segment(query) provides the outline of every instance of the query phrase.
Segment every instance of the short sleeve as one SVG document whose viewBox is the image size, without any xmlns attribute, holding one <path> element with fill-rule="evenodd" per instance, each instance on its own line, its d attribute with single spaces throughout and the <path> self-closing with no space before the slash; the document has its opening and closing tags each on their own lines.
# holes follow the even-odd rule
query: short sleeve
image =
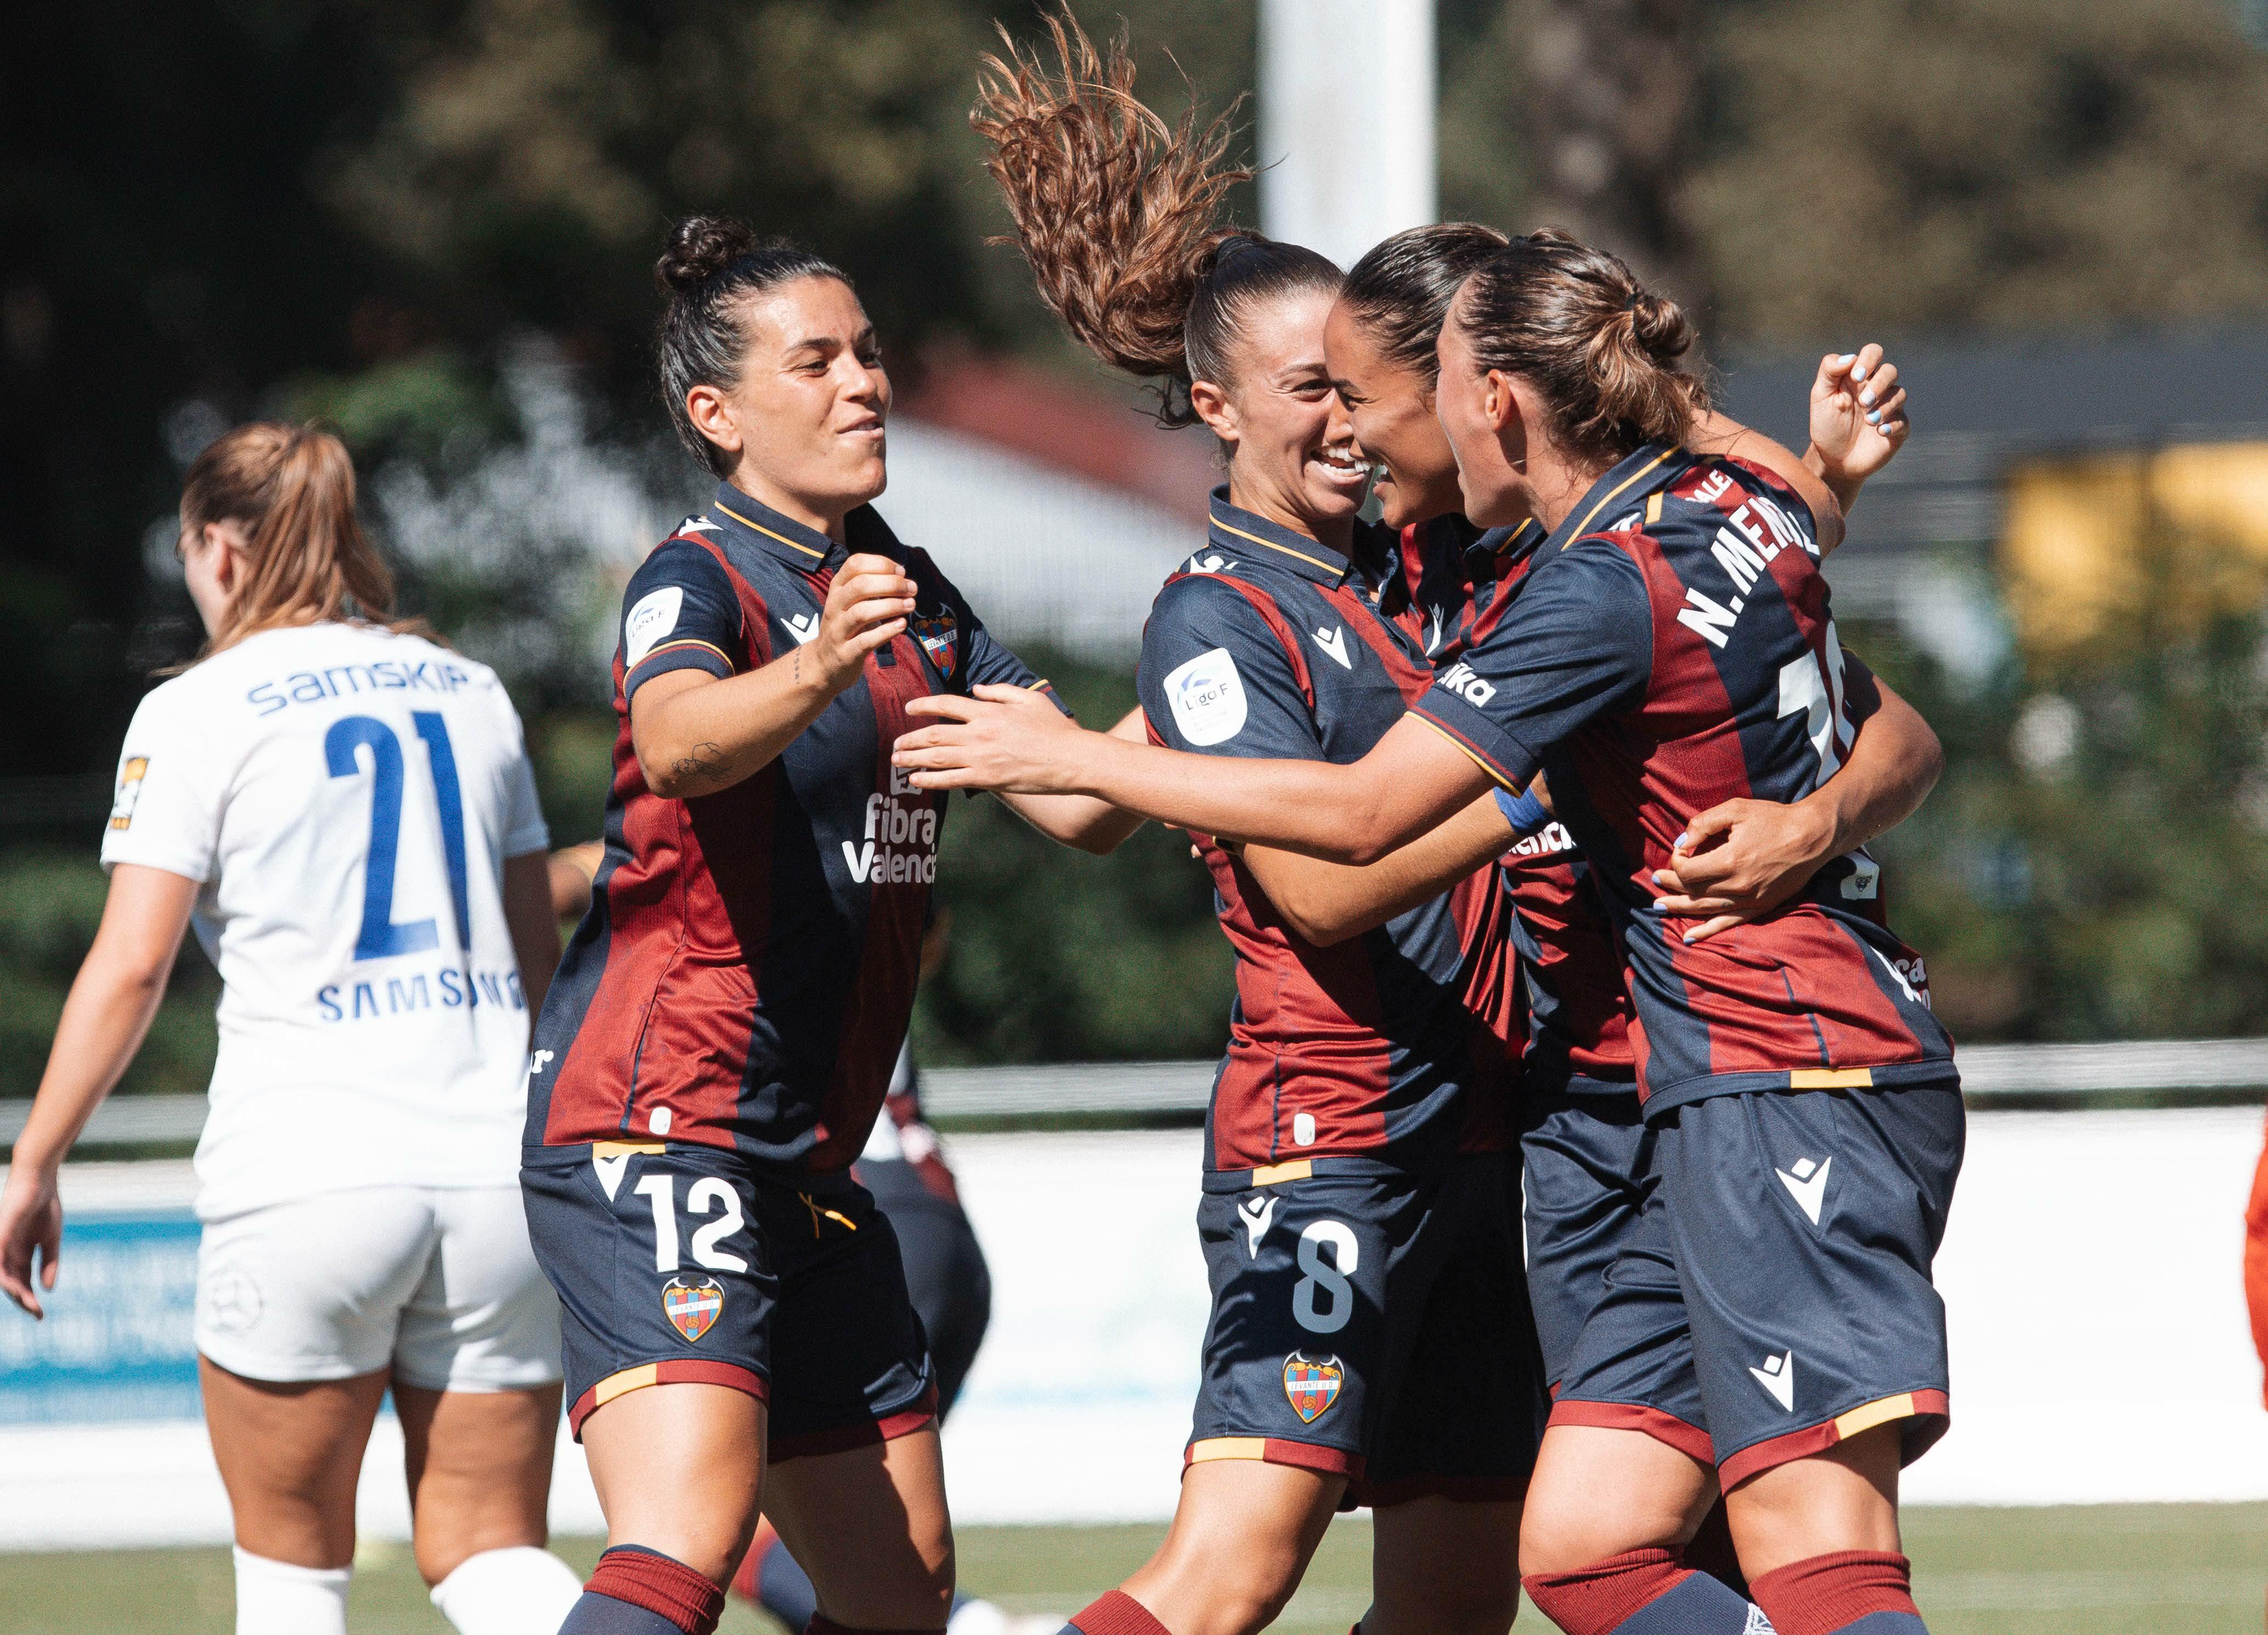
<svg viewBox="0 0 2268 1635">
<path fill-rule="evenodd" d="M 114 804 L 104 835 L 99 860 L 106 870 L 123 862 L 158 869 L 196 882 L 213 879 L 227 794 L 228 766 L 175 687 L 166 686 L 144 697 L 129 728 L 118 769 Z"/>
<path fill-rule="evenodd" d="M 747 652 L 741 602 L 724 568 L 709 551 L 688 540 L 672 539 L 657 547 L 633 576 L 624 595 L 621 642 L 626 703 L 645 680 L 676 669 L 697 669 L 723 678 L 735 673 L 737 656 Z"/>
<path fill-rule="evenodd" d="M 999 685 L 1035 689 L 1042 693 L 1067 716 L 1072 713 L 1049 682 L 1037 676 L 1021 658 L 998 640 L 972 612 L 967 615 L 968 628 L 966 683 L 968 689 L 979 685 Z"/>
<path fill-rule="evenodd" d="M 549 832 L 542 813 L 532 763 L 526 750 L 523 725 L 500 681 L 495 684 L 499 726 L 513 757 L 505 772 L 504 796 L 505 806 L 501 856 L 510 859 L 549 850 Z"/>
<path fill-rule="evenodd" d="M 1580 541 L 1528 576 L 1511 605 L 1486 638 L 1436 677 L 1435 684 L 1410 709 L 1447 735 L 1508 789 L 1524 792 L 1546 752 L 1593 719 L 1634 707 L 1644 700 L 1652 668 L 1652 610 L 1644 578 L 1635 561 L 1609 543 Z"/>
<path fill-rule="evenodd" d="M 1037 690 L 1068 717 L 1073 714 L 1052 686 L 1011 649 L 997 639 L 924 551 L 909 550 L 905 565 L 910 576 L 943 604 L 943 611 L 950 615 L 950 627 L 917 608 L 910 633 L 936 660 L 939 643 L 951 643 L 957 656 L 954 670 L 945 677 L 948 688 L 964 693 L 983 684 Z"/>
<path fill-rule="evenodd" d="M 1170 582 L 1160 595 L 1145 628 L 1138 678 L 1139 700 L 1153 737 L 1173 749 L 1237 758 L 1321 759 L 1323 752 L 1306 692 L 1277 630 L 1235 583 L 1215 576 L 1192 576 Z"/>
</svg>

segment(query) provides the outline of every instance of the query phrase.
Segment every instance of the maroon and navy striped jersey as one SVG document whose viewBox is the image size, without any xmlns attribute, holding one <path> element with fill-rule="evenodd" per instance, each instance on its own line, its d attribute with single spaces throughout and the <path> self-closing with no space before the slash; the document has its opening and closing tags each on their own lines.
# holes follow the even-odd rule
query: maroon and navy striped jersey
<svg viewBox="0 0 2268 1635">
<path fill-rule="evenodd" d="M 1527 1092 L 1631 1093 L 1635 1070 L 1629 1033 L 1630 1003 L 1614 930 L 1585 858 L 1563 824 L 1554 823 L 1514 842 L 1497 865 L 1513 915 L 1506 931 L 1515 958 L 1498 971 L 1502 993 L 1474 995 L 1476 1008 L 1513 1008 L 1522 1014 L 1526 1043 L 1522 1064 Z M 1402 533 L 1402 559 L 1412 600 L 1401 622 L 1421 637 L 1436 668 L 1454 666 L 1471 642 L 1476 624 L 1516 590 L 1534 564 L 1545 532 L 1534 521 L 1484 532 L 1452 515 L 1407 527 Z"/>
<path fill-rule="evenodd" d="M 1237 956 L 1237 998 L 1207 1124 L 1207 1168 L 1216 1172 L 1266 1167 L 1307 1158 L 1360 1156 L 1402 1162 L 1505 1144 L 1516 1071 L 1510 1047 L 1467 1008 L 1467 983 L 1487 952 L 1467 948 L 1468 935 L 1488 942 L 1492 872 L 1331 948 L 1312 945 L 1285 924 L 1233 848 L 1197 835 L 1215 883 L 1217 913 Z M 1352 560 L 1305 535 L 1232 505 L 1216 491 L 1206 546 L 1161 589 L 1145 632 L 1138 693 L 1153 742 L 1199 754 L 1355 761 L 1368 752 L 1433 679 L 1420 642 L 1395 620 L 1406 597 L 1391 532 L 1359 524 Z"/>
<path fill-rule="evenodd" d="M 901 545 L 871 507 L 850 514 L 843 546 L 724 485 L 711 512 L 686 522 L 651 554 L 630 582 L 614 671 L 618 730 L 593 904 L 567 949 L 534 1033 L 526 1140 L 532 1146 L 658 1139 L 733 1148 L 786 1175 L 840 1170 L 858 1155 L 883 1100 L 910 1012 L 945 796 L 915 790 L 888 761 L 896 737 L 920 723 L 905 710 L 911 699 L 987 683 L 1044 686 L 989 634 L 923 551 Z M 711 795 L 669 800 L 649 791 L 631 744 L 630 702 L 646 680 L 681 667 L 726 678 L 747 673 L 816 635 L 828 585 L 847 554 L 865 552 L 895 559 L 918 588 L 909 627 L 867 656 L 862 674 L 764 769 Z"/>
<path fill-rule="evenodd" d="M 1649 884 L 1689 818 L 1732 797 L 1796 802 L 1833 774 L 1855 732 L 1844 700 L 1843 663 L 1808 508 L 1778 480 L 1749 463 L 1648 445 L 1602 478 L 1541 547 L 1523 583 L 1480 613 L 1471 646 L 1412 708 L 1513 790 L 1545 770 L 1558 815 L 1590 861 L 1615 923 L 1630 986 L 1639 1084 L 1653 1112 L 1716 1093 L 1938 1081 L 1953 1076 L 1951 1039 L 1929 1010 L 1922 962 L 1881 921 L 1877 868 L 1861 853 L 1835 860 L 1775 914 L 1689 947 Z"/>
</svg>

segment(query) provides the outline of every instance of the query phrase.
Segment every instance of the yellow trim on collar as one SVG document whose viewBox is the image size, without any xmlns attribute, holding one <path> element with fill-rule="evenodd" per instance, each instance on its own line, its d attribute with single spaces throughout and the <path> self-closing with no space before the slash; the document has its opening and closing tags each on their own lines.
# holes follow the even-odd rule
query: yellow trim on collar
<svg viewBox="0 0 2268 1635">
<path fill-rule="evenodd" d="M 747 527 L 816 560 L 824 561 L 828 553 L 815 551 L 771 530 L 718 502 L 715 508 Z"/>
<path fill-rule="evenodd" d="M 1598 514 L 1609 505 L 1623 492 L 1646 477 L 1682 451 L 1678 446 L 1665 451 L 1646 466 L 1633 473 L 1597 502 L 1579 525 L 1566 536 L 1571 541 L 1587 532 Z"/>
<path fill-rule="evenodd" d="M 1208 519 L 1212 525 L 1251 542 L 1293 557 L 1344 577 L 1346 570 L 1344 566 L 1336 567 L 1331 563 L 1238 529 L 1214 517 Z"/>
</svg>

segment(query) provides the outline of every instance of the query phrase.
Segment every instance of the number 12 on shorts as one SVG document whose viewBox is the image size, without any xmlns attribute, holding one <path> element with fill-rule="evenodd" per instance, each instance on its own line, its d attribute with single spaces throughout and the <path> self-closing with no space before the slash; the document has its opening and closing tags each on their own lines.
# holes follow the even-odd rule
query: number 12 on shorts
<svg viewBox="0 0 2268 1635">
<path fill-rule="evenodd" d="M 742 1229 L 746 1222 L 738 1194 L 726 1181 L 713 1176 L 696 1178 L 686 1193 L 687 1212 L 696 1216 L 718 1215 L 692 1233 L 689 1253 L 696 1265 L 707 1269 L 746 1272 L 748 1264 L 743 1257 L 720 1247 L 724 1239 Z M 674 1177 L 666 1172 L 645 1175 L 632 1190 L 648 1199 L 652 1215 L 656 1272 L 666 1274 L 681 1268 L 680 1236 L 674 1198 Z"/>
</svg>

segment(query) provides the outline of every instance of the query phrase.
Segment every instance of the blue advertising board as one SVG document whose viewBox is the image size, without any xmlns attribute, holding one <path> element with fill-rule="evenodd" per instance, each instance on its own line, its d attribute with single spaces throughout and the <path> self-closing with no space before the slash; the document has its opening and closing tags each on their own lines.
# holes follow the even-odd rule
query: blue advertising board
<svg viewBox="0 0 2268 1635">
<path fill-rule="evenodd" d="M 40 1297 L 48 1316 L 39 1323 L 0 1302 L 0 1425 L 197 1419 L 200 1410 L 193 1330 L 199 1224 L 187 1209 L 73 1213 L 66 1219 L 57 1289 Z"/>
</svg>

